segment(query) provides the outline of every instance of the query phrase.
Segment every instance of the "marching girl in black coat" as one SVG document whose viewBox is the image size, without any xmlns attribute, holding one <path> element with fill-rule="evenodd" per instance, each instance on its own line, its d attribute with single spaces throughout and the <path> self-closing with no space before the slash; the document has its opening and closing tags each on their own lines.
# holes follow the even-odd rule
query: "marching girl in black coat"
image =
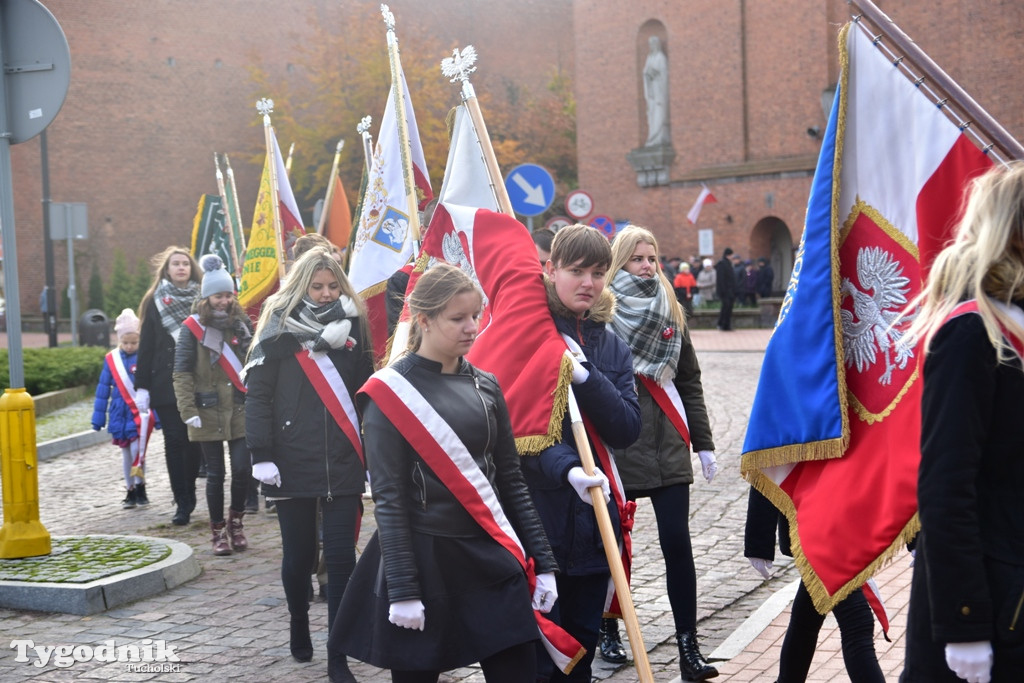
<svg viewBox="0 0 1024 683">
<path fill-rule="evenodd" d="M 359 396 L 378 529 L 359 560 L 341 607 L 344 615 L 332 629 L 329 648 L 389 670 L 397 683 L 435 683 L 441 672 L 480 661 L 487 682 L 521 683 L 535 680 L 534 644 L 539 636 L 537 611 L 548 612 L 557 596 L 554 578 L 556 563 L 522 476 L 505 401 L 494 377 L 463 360 L 476 338 L 483 297 L 471 279 L 456 267 L 438 263 L 421 276 L 408 300 L 414 320 L 408 353 L 373 376 Z"/>
<path fill-rule="evenodd" d="M 328 573 L 328 629 L 335 623 L 344 590 L 355 563 L 355 546 L 365 475 L 358 419 L 353 406 L 353 395 L 373 372 L 372 347 L 368 339 L 365 309 L 340 267 L 325 248 L 313 248 L 297 260 L 280 290 L 265 301 L 259 321 L 257 342 L 251 349 L 245 371 L 247 382 L 246 437 L 253 461 L 253 476 L 263 483 L 263 493 L 276 501 L 283 548 L 282 581 L 290 614 L 290 648 L 298 661 L 309 661 L 313 654 L 308 619 L 311 564 L 317 556 L 317 509 L 322 510 L 324 555 Z M 352 680 L 343 656 L 329 661 L 331 680 Z"/>
<path fill-rule="evenodd" d="M 910 330 L 910 340 L 924 340 L 921 448 L 918 489 L 920 523 L 909 610 L 905 666 L 900 681 L 938 683 L 964 680 L 979 683 L 1024 681 L 1024 506 L 1020 503 L 1024 484 L 1024 274 L 1024 165 L 1017 164 L 1009 170 L 997 169 L 975 180 L 954 242 L 937 256 L 921 299 L 924 303 Z"/>
</svg>

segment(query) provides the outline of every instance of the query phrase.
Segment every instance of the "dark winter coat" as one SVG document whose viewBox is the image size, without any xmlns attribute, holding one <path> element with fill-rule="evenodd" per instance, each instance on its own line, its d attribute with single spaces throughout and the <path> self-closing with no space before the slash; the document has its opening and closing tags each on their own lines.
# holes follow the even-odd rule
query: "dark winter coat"
<svg viewBox="0 0 1024 683">
<path fill-rule="evenodd" d="M 138 438 L 138 430 L 130 407 L 124 400 L 114 378 L 108 362 L 104 361 L 100 377 L 95 392 L 94 408 L 91 421 L 93 428 L 98 431 L 106 424 L 109 432 L 114 439 L 130 441 Z M 136 376 L 137 354 L 125 354 L 120 348 L 111 350 L 110 354 L 120 354 L 125 367 L 131 377 Z M 107 419 L 109 414 L 109 424 Z"/>
<path fill-rule="evenodd" d="M 295 352 L 306 353 L 292 335 L 285 334 L 280 337 L 282 349 L 269 342 L 262 342 L 267 356 L 263 363 L 250 369 L 246 378 L 248 390 L 245 409 L 246 437 L 253 463 L 271 461 L 277 465 L 281 476 L 281 487 L 263 484 L 264 494 L 273 497 L 328 497 L 334 495 L 362 494 L 365 487 L 365 468 L 353 445 L 326 407 L 298 362 Z M 372 348 L 362 336 L 358 318 L 351 318 L 352 334 L 357 338 L 353 349 L 342 348 L 330 351 L 328 355 L 344 382 L 351 398 L 373 373 Z"/>
<path fill-rule="evenodd" d="M 716 278 L 716 296 L 720 299 L 731 299 L 735 297 L 737 286 L 737 278 L 733 266 L 728 258 L 723 258 L 715 264 Z"/>
<path fill-rule="evenodd" d="M 636 383 L 642 426 L 637 442 L 627 448 L 615 450 L 616 463 L 626 492 L 648 491 L 676 484 L 692 484 L 694 480 L 689 449 L 678 431 L 642 383 Z M 680 394 L 686 414 L 693 451 L 715 450 L 710 423 L 704 400 L 700 369 L 694 348 L 690 340 L 688 329 L 684 328 L 674 384 Z"/>
<path fill-rule="evenodd" d="M 378 532 L 390 602 L 422 597 L 417 557 L 413 558 L 413 537 L 423 535 L 477 539 L 486 533 L 411 446 L 399 430 L 366 394 L 360 394 L 366 454 L 370 471 Z M 541 522 L 532 504 L 520 467 L 505 401 L 494 376 L 463 362 L 456 374 L 441 374 L 439 364 L 414 354 L 407 354 L 390 367 L 405 377 L 458 434 L 497 493 L 505 513 L 524 546 L 526 555 L 535 559 L 537 573 L 553 572 L 557 568 Z M 504 553 L 496 544 L 493 552 Z M 424 557 L 418 560 L 432 566 Z"/>
<path fill-rule="evenodd" d="M 966 314 L 948 321 L 934 336 L 923 369 L 921 456 L 918 484 L 919 511 L 922 529 L 918 536 L 908 621 L 905 681 L 958 681 L 945 665 L 943 645 L 953 642 L 991 641 L 994 649 L 993 681 L 1024 681 L 1024 525 L 1024 507 L 1020 504 L 1024 481 L 1024 378 L 1019 359 L 999 364 L 980 315 Z"/>
<path fill-rule="evenodd" d="M 202 346 L 188 326 L 182 325 L 178 337 L 175 353 L 173 384 L 181 420 L 186 421 L 197 415 L 201 418 L 201 427 L 188 426 L 189 442 L 214 441 L 230 441 L 245 437 L 245 393 L 235 387 L 219 363 L 211 363 L 211 352 Z M 240 361 L 244 361 L 251 341 L 251 324 L 245 315 L 234 324 L 245 328 L 245 333 L 239 328 L 234 335 L 226 329 L 224 337 Z"/>
<path fill-rule="evenodd" d="M 748 558 L 756 558 L 774 561 L 777 538 L 780 552 L 784 555 L 792 557 L 788 520 L 774 505 L 770 500 L 751 486 L 749 492 L 747 513 L 744 538 L 744 556 Z"/>
<path fill-rule="evenodd" d="M 173 375 L 175 347 L 176 341 L 167 331 L 161 321 L 159 311 L 154 301 L 149 301 L 141 323 L 140 340 L 137 356 L 137 369 L 135 377 L 135 385 L 137 389 L 146 389 L 150 394 L 150 405 L 155 407 L 160 406 L 172 406 L 176 404 L 172 375 Z"/>
<path fill-rule="evenodd" d="M 614 312 L 614 296 L 606 289 L 585 318 L 579 318 L 562 305 L 548 281 L 548 298 L 556 328 L 576 340 L 585 354 L 590 374 L 587 381 L 571 386 L 582 413 L 589 418 L 604 442 L 611 448 L 626 448 L 638 438 L 641 426 L 640 410 L 634 384 L 631 355 L 627 346 L 606 326 Z M 560 568 L 566 575 L 587 575 L 608 573 L 608 566 L 593 507 L 582 500 L 567 480 L 569 470 L 581 464 L 567 413 L 563 421 L 562 440 L 535 456 L 525 456 L 521 459 L 524 473 Z M 608 505 L 613 527 L 619 536 L 620 517 L 613 499 Z"/>
</svg>

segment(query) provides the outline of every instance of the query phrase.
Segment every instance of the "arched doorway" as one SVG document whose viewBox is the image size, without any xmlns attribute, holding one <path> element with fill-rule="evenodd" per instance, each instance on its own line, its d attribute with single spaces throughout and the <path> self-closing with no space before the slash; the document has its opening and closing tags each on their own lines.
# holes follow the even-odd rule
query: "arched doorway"
<svg viewBox="0 0 1024 683">
<path fill-rule="evenodd" d="M 789 229 L 785 222 L 774 216 L 766 216 L 758 221 L 754 226 L 751 233 L 751 253 L 754 258 L 766 258 L 771 266 L 774 274 L 772 288 L 772 296 L 782 296 L 788 283 L 793 266 L 794 258 L 794 243 Z"/>
</svg>

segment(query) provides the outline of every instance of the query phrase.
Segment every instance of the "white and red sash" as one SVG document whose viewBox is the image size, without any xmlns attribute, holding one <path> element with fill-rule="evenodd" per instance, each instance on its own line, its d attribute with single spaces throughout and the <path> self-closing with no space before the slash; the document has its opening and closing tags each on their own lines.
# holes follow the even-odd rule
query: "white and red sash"
<svg viewBox="0 0 1024 683">
<path fill-rule="evenodd" d="M 331 415 L 350 441 L 364 467 L 365 462 L 360 434 L 358 427 L 358 416 L 351 397 L 343 379 L 332 361 L 327 354 L 318 353 L 312 358 L 309 351 L 303 349 L 295 353 L 297 361 L 319 397 Z"/>
<path fill-rule="evenodd" d="M 636 376 L 648 391 L 658 406 L 665 414 L 671 423 L 675 427 L 689 449 L 691 443 L 687 417 L 681 397 L 675 384 L 670 381 L 663 386 L 651 378 L 638 374 Z"/>
<path fill-rule="evenodd" d="M 1003 335 L 1014 349 L 1024 363 L 1024 340 L 1015 334 L 1003 324 L 998 325 Z M 946 322 L 956 317 L 969 313 L 979 313 L 979 308 L 976 300 L 968 300 L 955 307 L 946 320 Z M 1024 327 L 1024 316 L 1018 307 L 1013 306 L 1008 307 L 1000 302 L 994 301 L 992 303 L 1011 316 Z"/>
<path fill-rule="evenodd" d="M 124 401 L 129 407 L 139 435 L 140 442 L 138 452 L 133 462 L 130 473 L 132 475 L 141 477 L 149 438 L 153 430 L 155 421 L 149 411 L 142 413 L 139 410 L 135 400 L 134 380 L 125 366 L 119 348 L 107 353 L 105 360 L 121 396 Z"/>
<path fill-rule="evenodd" d="M 244 393 L 248 391 L 240 377 L 242 365 L 238 358 L 230 347 L 228 343 L 224 340 L 217 363 L 225 373 L 236 389 Z M 198 316 L 194 314 L 185 319 L 183 323 L 193 334 L 201 344 L 205 333 L 205 328 L 198 320 Z"/>
<path fill-rule="evenodd" d="M 609 480 L 611 495 L 619 512 L 621 537 L 619 545 L 620 555 L 627 582 L 629 582 L 631 575 L 632 552 L 631 533 L 634 524 L 636 503 L 626 499 L 625 491 L 615 462 L 612 450 L 601 439 L 595 427 L 587 417 L 583 415 L 583 422 L 595 457 L 601 468 Z M 613 580 L 609 578 L 603 614 L 607 617 L 621 617 L 621 611 L 615 589 Z"/>
<path fill-rule="evenodd" d="M 374 374 L 360 390 L 368 394 L 424 461 L 484 530 L 519 561 L 527 576 L 530 592 L 534 590 L 536 582 L 532 558 L 527 558 L 522 544 L 504 513 L 496 493 L 464 444 L 448 423 L 407 379 L 392 368 L 384 368 Z M 539 611 L 534 611 L 543 644 L 554 662 L 565 673 L 569 673 L 585 652 L 584 648 L 564 630 Z"/>
</svg>

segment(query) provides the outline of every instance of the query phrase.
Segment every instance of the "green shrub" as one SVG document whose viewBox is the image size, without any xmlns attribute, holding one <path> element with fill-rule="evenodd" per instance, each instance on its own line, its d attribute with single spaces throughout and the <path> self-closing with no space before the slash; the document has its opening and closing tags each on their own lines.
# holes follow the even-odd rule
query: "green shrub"
<svg viewBox="0 0 1024 683">
<path fill-rule="evenodd" d="M 98 381 L 107 349 L 99 347 L 59 347 L 57 348 L 27 348 L 23 350 L 23 360 L 25 387 L 28 393 L 34 396 L 53 391 L 84 385 L 94 387 Z M 0 365 L 6 370 L 0 378 L 0 389 L 5 389 L 10 385 L 8 349 L 0 349 Z"/>
</svg>

